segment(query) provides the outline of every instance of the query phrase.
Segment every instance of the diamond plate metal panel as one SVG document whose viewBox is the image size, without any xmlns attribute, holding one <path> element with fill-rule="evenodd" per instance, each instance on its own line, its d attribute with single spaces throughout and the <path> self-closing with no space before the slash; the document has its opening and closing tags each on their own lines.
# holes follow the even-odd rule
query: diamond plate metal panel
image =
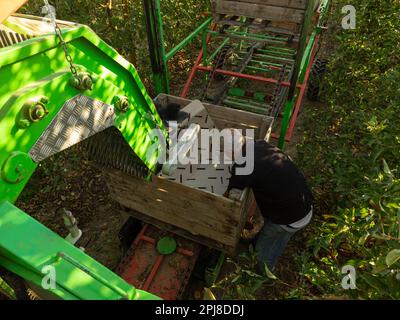
<svg viewBox="0 0 400 320">
<path fill-rule="evenodd" d="M 31 157 L 35 162 L 39 162 L 80 142 L 91 136 L 108 128 L 114 125 L 116 115 L 114 107 L 82 95 L 79 95 L 67 101 L 35 144 L 31 149 L 29 153 Z"/>
<path fill-rule="evenodd" d="M 161 174 L 159 175 L 169 179 L 190 187 L 220 195 L 224 194 L 228 187 L 231 174 L 231 165 L 221 164 L 190 164 L 186 165 L 178 165 L 177 169 L 170 175 Z M 189 114 L 189 120 L 187 126 L 191 124 L 199 124 L 202 129 L 212 129 L 216 127 L 204 106 L 198 101 L 194 101 L 181 111 L 183 111 Z M 198 139 L 199 145 L 199 161 L 207 161 L 210 159 L 201 159 L 201 139 L 199 135 Z M 212 157 L 210 148 L 209 158 Z M 225 156 L 222 152 L 221 159 Z"/>
</svg>

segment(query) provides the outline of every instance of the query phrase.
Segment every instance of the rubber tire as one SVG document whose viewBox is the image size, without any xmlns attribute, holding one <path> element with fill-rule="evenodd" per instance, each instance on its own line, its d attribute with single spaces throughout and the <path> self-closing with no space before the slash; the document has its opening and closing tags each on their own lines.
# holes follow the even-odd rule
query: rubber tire
<svg viewBox="0 0 400 320">
<path fill-rule="evenodd" d="M 321 84 L 324 77 L 328 71 L 327 64 L 328 66 L 328 60 L 324 59 L 316 59 L 312 69 L 308 83 L 307 94 L 308 99 L 311 101 L 319 101 L 320 97 L 321 88 Z"/>
</svg>

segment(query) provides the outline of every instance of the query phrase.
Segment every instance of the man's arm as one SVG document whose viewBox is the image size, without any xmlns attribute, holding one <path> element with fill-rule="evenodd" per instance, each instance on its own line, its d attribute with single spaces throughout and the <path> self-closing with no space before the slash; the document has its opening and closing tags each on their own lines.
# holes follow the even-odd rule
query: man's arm
<svg viewBox="0 0 400 320">
<path fill-rule="evenodd" d="M 253 183 L 254 177 L 254 171 L 249 175 L 236 175 L 236 168 L 239 166 L 235 164 L 232 169 L 232 174 L 229 182 L 228 191 L 232 189 L 239 189 L 243 190 L 247 187 L 251 187 Z"/>
</svg>

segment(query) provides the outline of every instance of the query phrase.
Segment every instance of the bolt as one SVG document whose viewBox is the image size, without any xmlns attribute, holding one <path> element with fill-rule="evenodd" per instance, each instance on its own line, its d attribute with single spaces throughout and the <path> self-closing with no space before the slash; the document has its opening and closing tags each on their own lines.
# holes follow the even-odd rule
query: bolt
<svg viewBox="0 0 400 320">
<path fill-rule="evenodd" d="M 27 100 L 22 107 L 17 119 L 16 118 L 16 123 L 19 128 L 24 129 L 28 128 L 32 123 L 42 120 L 48 113 L 47 108 L 46 110 L 46 105 L 49 101 L 47 97 L 39 97 Z"/>
<path fill-rule="evenodd" d="M 34 106 L 32 113 L 32 119 L 37 121 L 43 119 L 46 114 L 46 110 L 45 110 L 43 105 L 39 104 L 38 104 Z"/>
<path fill-rule="evenodd" d="M 128 98 L 124 96 L 118 95 L 119 96 L 115 96 L 113 100 L 113 103 L 120 111 L 125 112 L 129 109 L 130 105 Z"/>
<path fill-rule="evenodd" d="M 31 107 L 28 114 L 29 118 L 28 120 L 33 121 L 31 122 L 36 122 L 44 118 L 47 113 L 47 111 L 42 103 L 37 103 Z"/>
<path fill-rule="evenodd" d="M 79 89 L 80 85 L 80 82 L 82 82 L 78 79 L 74 77 L 73 76 L 70 80 L 70 84 L 74 87 L 78 89 Z"/>
<path fill-rule="evenodd" d="M 90 74 L 85 72 L 82 72 L 78 74 L 77 77 L 73 76 L 70 78 L 69 83 L 74 87 L 79 90 L 91 90 L 93 86 L 94 81 Z"/>
<path fill-rule="evenodd" d="M 88 75 L 84 75 L 82 78 L 81 83 L 82 81 L 82 85 L 84 89 L 91 90 L 93 85 L 93 83 L 92 78 Z"/>
<path fill-rule="evenodd" d="M 40 100 L 40 102 L 44 105 L 48 104 L 49 101 L 47 97 L 42 97 Z"/>
</svg>

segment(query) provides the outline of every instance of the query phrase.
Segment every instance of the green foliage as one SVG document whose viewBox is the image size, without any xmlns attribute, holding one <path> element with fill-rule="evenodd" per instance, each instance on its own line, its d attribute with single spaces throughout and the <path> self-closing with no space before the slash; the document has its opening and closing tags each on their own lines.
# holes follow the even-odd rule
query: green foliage
<svg viewBox="0 0 400 320">
<path fill-rule="evenodd" d="M 271 273 L 266 266 L 266 275 L 261 275 L 255 272 L 257 261 L 256 254 L 250 245 L 250 250 L 239 255 L 236 260 L 230 259 L 228 257 L 228 262 L 234 269 L 230 272 L 210 289 L 215 292 L 219 299 L 231 299 L 254 300 L 256 299 L 257 292 L 266 284 L 274 280 L 277 280 L 276 276 Z"/>
<path fill-rule="evenodd" d="M 151 72 L 143 9 L 143 0 L 53 0 L 49 2 L 55 6 L 58 19 L 81 23 L 89 26 L 103 39 L 137 67 L 147 86 L 150 87 L 149 78 Z M 205 13 L 209 11 L 209 1 L 183 0 L 162 0 L 161 5 L 165 36 L 166 51 L 169 51 L 205 20 Z M 21 9 L 21 13 L 27 13 L 42 16 L 43 0 L 30 0 L 26 6 Z M 189 63 L 195 57 L 191 57 L 185 61 Z M 172 60 L 172 64 L 178 62 Z"/>
<path fill-rule="evenodd" d="M 16 295 L 14 291 L 8 284 L 5 280 L 0 277 L 0 299 L 2 294 L 3 295 L 9 299 L 14 300 L 16 300 Z"/>
<path fill-rule="evenodd" d="M 400 298 L 400 265 L 399 260 L 400 238 L 400 95 L 400 52 L 397 47 L 400 42 L 400 0 L 354 0 L 353 4 L 357 10 L 357 28 L 353 30 L 340 30 L 331 36 L 329 41 L 335 41 L 337 46 L 330 64 L 330 73 L 326 78 L 324 90 L 325 103 L 317 107 L 312 107 L 306 116 L 304 140 L 299 147 L 299 162 L 313 187 L 321 214 L 314 223 L 314 235 L 308 244 L 309 250 L 302 255 L 302 273 L 321 294 L 349 295 L 364 298 Z M 357 290 L 344 291 L 340 285 L 343 276 L 340 271 L 345 264 L 355 265 L 357 272 Z M 333 24 L 339 24 L 343 15 L 340 11 L 347 1 L 334 1 L 336 11 L 332 18 Z"/>
</svg>

